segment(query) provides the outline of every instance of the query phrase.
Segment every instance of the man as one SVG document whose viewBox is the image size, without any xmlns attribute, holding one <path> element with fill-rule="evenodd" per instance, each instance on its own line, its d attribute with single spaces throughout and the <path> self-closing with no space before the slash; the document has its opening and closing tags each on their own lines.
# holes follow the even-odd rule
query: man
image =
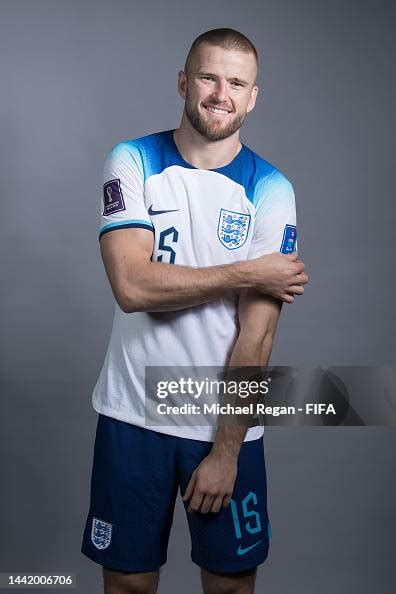
<svg viewBox="0 0 396 594">
<path fill-rule="evenodd" d="M 180 128 L 117 144 L 106 159 L 100 238 L 101 255 L 117 303 L 109 347 L 93 396 L 93 406 L 99 414 L 91 486 L 91 501 L 81 552 L 103 566 L 105 594 L 155 593 L 158 583 L 160 566 L 164 564 L 177 489 L 182 493 L 192 540 L 192 560 L 200 566 L 204 593 L 253 593 L 256 568 L 267 557 L 269 523 L 266 505 L 266 481 L 261 427 L 197 426 L 185 419 L 185 425 L 145 427 L 145 366 L 171 365 L 264 366 L 268 362 L 282 302 L 292 303 L 308 279 L 295 251 L 296 229 L 293 187 L 283 174 L 239 141 L 239 130 L 247 113 L 253 109 L 257 98 L 257 51 L 244 35 L 228 28 L 205 32 L 194 41 L 178 81 L 178 90 L 185 103 Z"/>
</svg>

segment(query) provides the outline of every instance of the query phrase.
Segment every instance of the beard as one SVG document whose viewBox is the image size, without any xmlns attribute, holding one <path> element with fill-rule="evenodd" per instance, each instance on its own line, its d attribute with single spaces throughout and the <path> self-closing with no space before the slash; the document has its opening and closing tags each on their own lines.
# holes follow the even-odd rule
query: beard
<svg viewBox="0 0 396 594">
<path fill-rule="evenodd" d="M 185 110 L 186 116 L 193 128 L 206 139 L 210 141 L 218 141 L 227 138 L 236 132 L 241 126 L 247 113 L 236 114 L 234 118 L 225 126 L 220 122 L 209 122 L 205 121 L 191 100 L 187 90 L 185 104 Z"/>
</svg>

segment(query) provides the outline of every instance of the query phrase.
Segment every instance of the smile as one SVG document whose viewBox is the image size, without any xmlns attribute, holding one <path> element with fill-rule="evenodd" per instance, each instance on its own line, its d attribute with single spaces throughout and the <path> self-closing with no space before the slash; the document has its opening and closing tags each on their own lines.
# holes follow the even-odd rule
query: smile
<svg viewBox="0 0 396 594">
<path fill-rule="evenodd" d="M 211 106 L 204 106 L 206 110 L 210 111 L 210 112 L 222 115 L 228 115 L 230 112 L 227 110 L 222 109 Z"/>
</svg>

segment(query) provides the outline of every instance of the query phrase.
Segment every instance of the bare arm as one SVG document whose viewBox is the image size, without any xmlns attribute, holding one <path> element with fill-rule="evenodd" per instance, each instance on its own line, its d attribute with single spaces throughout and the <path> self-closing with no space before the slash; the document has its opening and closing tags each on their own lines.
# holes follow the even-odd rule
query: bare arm
<svg viewBox="0 0 396 594">
<path fill-rule="evenodd" d="M 237 472 L 237 462 L 239 451 L 247 431 L 247 426 L 219 426 L 217 430 L 214 443 L 210 453 L 195 470 L 186 489 L 183 500 L 190 500 L 189 511 L 218 512 L 220 508 L 228 506 L 232 495 Z M 244 290 L 240 296 L 239 307 L 240 332 L 229 361 L 229 366 L 266 366 L 269 360 L 281 308 L 281 303 L 273 298 L 263 295 L 255 290 Z"/>
<path fill-rule="evenodd" d="M 101 237 L 100 244 L 102 259 L 115 297 L 121 309 L 126 313 L 138 311 L 173 311 L 202 304 L 217 299 L 234 292 L 255 287 L 260 291 L 272 295 L 281 300 L 292 303 L 295 294 L 302 294 L 308 278 L 304 272 L 304 264 L 298 260 L 297 254 L 286 255 L 278 253 L 272 254 L 255 259 L 231 264 L 197 268 L 151 261 L 153 246 L 153 233 L 145 229 L 120 229 L 105 234 Z"/>
<path fill-rule="evenodd" d="M 239 316 L 241 323 L 240 332 L 229 362 L 230 367 L 256 366 L 261 367 L 268 365 L 272 349 L 273 341 L 276 331 L 281 308 L 281 303 L 273 298 L 263 295 L 254 290 L 245 291 L 240 301 Z M 229 455 L 237 457 L 248 428 L 247 426 L 234 427 L 225 426 L 218 428 L 213 448 L 214 453 L 221 455 Z"/>
</svg>

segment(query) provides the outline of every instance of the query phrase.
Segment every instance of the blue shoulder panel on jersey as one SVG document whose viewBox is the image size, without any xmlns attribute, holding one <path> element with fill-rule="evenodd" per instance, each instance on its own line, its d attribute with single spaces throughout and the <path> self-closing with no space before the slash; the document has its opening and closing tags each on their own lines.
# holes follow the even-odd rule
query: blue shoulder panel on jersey
<svg viewBox="0 0 396 594">
<path fill-rule="evenodd" d="M 168 131 L 151 134 L 134 140 L 126 141 L 132 150 L 138 151 L 142 163 L 144 180 L 145 181 L 151 176 L 161 173 L 165 169 L 173 165 L 178 165 L 186 167 L 195 168 L 183 160 L 178 152 L 172 136 L 173 131 Z"/>
<path fill-rule="evenodd" d="M 197 169 L 181 157 L 173 138 L 173 130 L 163 131 L 125 142 L 129 145 L 131 152 L 139 153 L 142 165 L 145 182 L 150 176 L 158 174 L 168 167 L 175 165 L 192 169 Z M 210 170 L 227 177 L 245 188 L 247 198 L 257 207 L 261 195 L 256 190 L 265 178 L 277 174 L 282 176 L 281 172 L 250 149 L 246 145 L 242 145 L 242 149 L 229 165 Z"/>
</svg>

